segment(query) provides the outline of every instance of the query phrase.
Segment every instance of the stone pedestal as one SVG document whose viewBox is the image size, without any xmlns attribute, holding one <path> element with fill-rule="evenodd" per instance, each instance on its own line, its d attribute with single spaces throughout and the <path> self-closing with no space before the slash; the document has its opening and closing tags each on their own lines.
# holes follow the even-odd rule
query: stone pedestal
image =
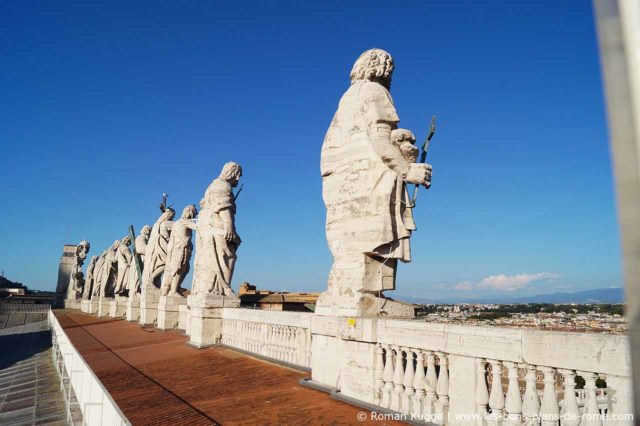
<svg viewBox="0 0 640 426">
<path fill-rule="evenodd" d="M 93 314 L 97 314 L 98 312 L 99 303 L 99 299 L 95 296 L 89 302 L 88 313 Z"/>
<path fill-rule="evenodd" d="M 115 298 L 109 297 L 100 297 L 98 303 L 98 308 L 97 315 L 100 317 L 104 317 L 108 315 L 109 314 L 110 304 L 114 299 Z"/>
<path fill-rule="evenodd" d="M 88 299 L 84 299 L 82 300 L 81 301 L 81 311 L 87 313 L 91 312 L 90 311 L 90 305 L 91 301 Z"/>
<path fill-rule="evenodd" d="M 382 297 L 366 293 L 357 293 L 357 296 L 351 297 L 343 295 L 338 295 L 331 291 L 324 291 L 319 298 L 315 310 L 315 314 L 326 316 L 349 317 L 374 317 L 397 318 L 411 318 L 415 317 L 415 305 Z"/>
<path fill-rule="evenodd" d="M 179 320 L 179 309 L 181 305 L 187 305 L 187 299 L 179 295 L 177 296 L 162 296 L 159 298 L 157 318 L 157 327 L 162 330 L 167 330 L 174 329 L 178 326 Z"/>
<path fill-rule="evenodd" d="M 126 313 L 127 305 L 127 297 L 121 296 L 115 296 L 114 300 L 110 302 L 109 315 L 111 317 L 117 318 L 118 317 L 125 317 Z"/>
<path fill-rule="evenodd" d="M 81 306 L 81 301 L 78 299 L 64 299 L 64 308 L 69 309 L 77 309 L 79 310 Z"/>
<path fill-rule="evenodd" d="M 225 307 L 232 308 L 236 308 L 240 306 L 240 300 L 236 295 L 229 296 L 209 295 L 193 295 L 188 297 L 188 305 L 190 310 L 189 329 L 189 345 L 194 347 L 201 348 L 212 346 L 220 343 L 222 327 L 222 312 Z"/>
<path fill-rule="evenodd" d="M 190 312 L 190 308 L 188 304 L 183 305 L 179 306 L 178 315 L 178 323 L 177 328 L 185 331 L 185 335 L 189 335 Z"/>
<path fill-rule="evenodd" d="M 140 314 L 139 323 L 142 325 L 151 325 L 156 323 L 157 319 L 157 313 L 158 305 L 160 294 L 160 290 L 153 286 L 149 287 L 151 288 L 147 288 L 145 292 L 141 295 L 140 304 Z"/>
<path fill-rule="evenodd" d="M 376 340 L 376 318 L 335 317 L 315 315 L 312 319 L 312 355 L 311 364 L 313 381 L 324 386 L 337 389 L 345 396 L 372 404 L 375 387 L 374 375 Z"/>
<path fill-rule="evenodd" d="M 126 310 L 126 320 L 132 322 L 138 322 L 140 318 L 140 295 L 132 295 L 127 299 Z"/>
</svg>

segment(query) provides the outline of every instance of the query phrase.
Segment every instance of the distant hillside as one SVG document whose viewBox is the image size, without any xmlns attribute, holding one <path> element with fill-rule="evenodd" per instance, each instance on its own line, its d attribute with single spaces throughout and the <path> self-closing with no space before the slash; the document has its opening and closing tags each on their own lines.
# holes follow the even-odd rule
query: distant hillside
<svg viewBox="0 0 640 426">
<path fill-rule="evenodd" d="M 477 303 L 499 303 L 503 304 L 510 303 L 518 304 L 537 303 L 550 303 L 554 304 L 569 303 L 585 304 L 592 303 L 614 303 L 612 304 L 624 303 L 624 289 L 620 287 L 615 288 L 611 288 L 588 290 L 571 293 L 564 293 L 560 292 L 556 293 L 536 295 L 523 297 L 511 296 L 468 298 L 447 298 L 434 300 L 419 298 L 399 298 L 413 303 L 436 304 Z"/>
<path fill-rule="evenodd" d="M 514 299 L 514 303 L 577 303 L 581 304 L 588 303 L 624 303 L 624 292 L 623 288 L 609 288 L 605 289 L 601 289 L 589 290 L 572 293 L 555 293 L 544 295 L 540 295 L 525 297 Z"/>
<path fill-rule="evenodd" d="M 26 286 L 21 283 L 17 282 L 13 282 L 2 276 L 0 276 L 0 288 L 18 288 L 25 289 L 26 292 L 28 290 L 27 286 Z"/>
<path fill-rule="evenodd" d="M 55 292 L 48 291 L 34 290 L 30 290 L 27 286 L 23 284 L 18 282 L 14 282 L 6 278 L 7 277 L 0 276 L 0 288 L 19 288 L 24 289 L 26 294 L 37 294 L 41 295 L 46 294 L 55 294 Z"/>
</svg>

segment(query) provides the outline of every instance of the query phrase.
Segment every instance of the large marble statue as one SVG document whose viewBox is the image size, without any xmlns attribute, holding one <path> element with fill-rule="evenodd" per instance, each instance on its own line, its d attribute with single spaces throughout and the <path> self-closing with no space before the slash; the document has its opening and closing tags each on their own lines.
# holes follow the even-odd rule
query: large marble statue
<svg viewBox="0 0 640 426">
<path fill-rule="evenodd" d="M 404 130 L 396 132 L 399 118 L 389 91 L 394 64 L 390 54 L 380 49 L 372 49 L 363 53 L 357 60 L 351 72 L 351 85 L 342 97 L 324 140 L 321 155 L 321 171 L 323 182 L 323 197 L 326 208 L 326 236 L 334 260 L 328 281 L 328 289 L 319 297 L 316 312 L 326 314 L 369 316 L 390 315 L 412 315 L 412 309 L 382 296 L 382 291 L 395 289 L 397 260 L 408 263 L 411 259 L 409 239 L 415 228 L 406 183 L 430 186 L 431 165 L 415 163 L 416 149 L 408 147 L 416 140 L 411 132 Z"/>
<path fill-rule="evenodd" d="M 87 267 L 87 272 L 84 286 L 83 290 L 82 299 L 86 300 L 90 299 L 93 292 L 94 282 L 94 274 L 96 263 L 98 259 L 98 256 L 92 256 L 89 263 Z"/>
<path fill-rule="evenodd" d="M 76 246 L 75 257 L 75 264 L 70 276 L 69 284 L 67 288 L 67 299 L 75 300 L 80 298 L 85 283 L 84 276 L 82 269 L 83 264 L 90 249 L 90 244 L 86 241 L 82 241 Z"/>
<path fill-rule="evenodd" d="M 105 263 L 106 256 L 109 249 L 103 251 L 96 261 L 94 269 L 94 282 L 92 292 L 92 298 L 100 297 L 102 289 L 102 280 Z"/>
<path fill-rule="evenodd" d="M 100 288 L 101 286 L 100 295 L 103 297 L 113 297 L 118 273 L 117 268 L 117 252 L 120 245 L 120 240 L 116 240 L 110 248 L 106 252 L 104 256 L 104 263 L 102 266 Z"/>
<path fill-rule="evenodd" d="M 196 248 L 192 294 L 200 294 L 233 295 L 231 284 L 235 263 L 237 258 L 236 253 L 241 241 L 236 231 L 235 222 L 236 207 L 233 190 L 237 185 L 242 174 L 242 167 L 233 161 L 225 164 L 219 177 L 214 180 L 207 189 L 203 198 L 200 202 L 201 209 L 197 225 Z"/>
<path fill-rule="evenodd" d="M 197 214 L 195 205 L 188 205 L 183 211 L 180 219 L 175 222 L 172 228 L 170 237 L 167 248 L 167 255 L 166 266 L 162 281 L 162 295 L 167 296 L 180 296 L 179 290 L 183 281 L 190 269 L 190 262 L 193 249 L 192 238 L 192 232 L 196 227 L 194 220 Z"/>
<path fill-rule="evenodd" d="M 124 294 L 128 289 L 128 281 L 130 274 L 129 273 L 132 261 L 132 254 L 129 248 L 131 244 L 131 239 L 129 236 L 125 236 L 120 242 L 116 253 L 117 261 L 117 276 L 115 289 L 114 293 L 120 295 Z"/>
<path fill-rule="evenodd" d="M 167 248 L 173 224 L 172 220 L 175 216 L 175 211 L 171 208 L 166 208 L 152 227 L 145 253 L 145 262 L 142 281 L 143 289 L 147 287 L 154 286 L 159 289 L 161 282 L 161 277 L 164 271 L 166 263 Z"/>
<path fill-rule="evenodd" d="M 134 244 L 136 254 L 138 255 L 144 269 L 144 261 L 147 244 L 151 231 L 151 227 L 148 225 L 144 225 L 139 234 L 136 238 Z M 129 272 L 129 296 L 137 295 L 140 291 L 141 280 L 134 260 L 132 257 L 132 263 Z"/>
</svg>

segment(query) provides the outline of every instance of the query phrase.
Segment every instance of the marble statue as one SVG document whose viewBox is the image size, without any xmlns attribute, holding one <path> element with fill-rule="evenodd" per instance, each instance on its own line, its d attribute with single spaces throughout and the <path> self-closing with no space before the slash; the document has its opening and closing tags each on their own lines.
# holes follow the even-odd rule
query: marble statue
<svg viewBox="0 0 640 426">
<path fill-rule="evenodd" d="M 93 292 L 94 282 L 94 274 L 96 263 L 98 259 L 98 256 L 92 256 L 89 263 L 87 267 L 87 271 L 85 283 L 83 290 L 82 299 L 86 300 L 90 299 Z"/>
<path fill-rule="evenodd" d="M 144 225 L 139 234 L 136 238 L 134 244 L 136 254 L 138 255 L 144 269 L 144 261 L 147 244 L 151 231 L 151 227 L 148 225 Z M 129 295 L 137 295 L 140 291 L 141 280 L 138 274 L 138 270 L 135 264 L 135 261 L 132 257 L 132 263 L 129 272 Z"/>
<path fill-rule="evenodd" d="M 145 261 L 142 280 L 143 292 L 148 287 L 154 286 L 159 289 L 161 282 L 161 277 L 164 271 L 166 263 L 167 248 L 175 215 L 175 211 L 171 208 L 166 208 L 152 227 L 145 251 Z"/>
<path fill-rule="evenodd" d="M 190 269 L 190 262 L 193 250 L 192 237 L 192 232 L 196 227 L 194 220 L 198 212 L 193 204 L 185 207 L 179 220 L 175 221 L 172 228 L 170 237 L 167 248 L 167 255 L 166 266 L 162 281 L 162 295 L 167 296 L 180 296 L 179 290 L 183 281 Z"/>
<path fill-rule="evenodd" d="M 90 244 L 86 241 L 82 241 L 76 246 L 75 255 L 75 264 L 70 276 L 69 284 L 67 288 L 67 299 L 71 299 L 75 300 L 80 298 L 85 284 L 84 275 L 82 271 L 82 267 L 90 248 Z"/>
<path fill-rule="evenodd" d="M 105 263 L 105 259 L 108 251 L 108 250 L 103 251 L 96 261 L 94 269 L 94 282 L 92 291 L 92 295 L 95 297 L 101 296 L 103 271 Z"/>
<path fill-rule="evenodd" d="M 201 209 L 196 229 L 196 252 L 194 264 L 194 274 L 191 294 L 213 294 L 225 296 L 232 295 L 231 282 L 237 257 L 236 253 L 241 241 L 236 231 L 235 222 L 236 205 L 233 190 L 237 185 L 242 174 L 242 167 L 233 161 L 225 164 L 220 175 L 208 187 L 203 198 L 200 202 Z"/>
<path fill-rule="evenodd" d="M 133 257 L 129 247 L 131 244 L 131 237 L 125 236 L 120 242 L 116 253 L 117 261 L 117 276 L 114 294 L 123 295 L 128 289 L 128 281 L 130 274 L 130 270 Z"/>
<path fill-rule="evenodd" d="M 316 312 L 323 314 L 370 316 L 388 315 L 397 316 L 413 315 L 413 311 L 383 297 L 382 291 L 395 289 L 397 261 L 409 262 L 411 258 L 409 241 L 415 226 L 406 184 L 416 184 L 430 187 L 432 170 L 430 164 L 416 164 L 417 151 L 413 144 L 415 138 L 409 130 L 397 129 L 399 119 L 389 90 L 394 64 L 390 54 L 380 49 L 372 49 L 363 53 L 356 61 L 351 72 L 351 85 L 342 97 L 324 140 L 321 153 L 321 172 L 323 183 L 323 198 L 326 209 L 326 237 L 334 260 L 328 281 L 328 288 L 319 298 Z"/>
<path fill-rule="evenodd" d="M 110 248 L 106 252 L 104 258 L 104 263 L 102 266 L 100 287 L 101 285 L 100 295 L 103 297 L 113 297 L 118 273 L 117 268 L 117 252 L 120 245 L 120 240 L 116 240 Z"/>
</svg>

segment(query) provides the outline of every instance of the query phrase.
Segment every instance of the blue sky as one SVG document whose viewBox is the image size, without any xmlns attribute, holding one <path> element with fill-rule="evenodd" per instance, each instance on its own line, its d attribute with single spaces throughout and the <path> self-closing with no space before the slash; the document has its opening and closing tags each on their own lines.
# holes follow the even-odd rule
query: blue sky
<svg viewBox="0 0 640 426">
<path fill-rule="evenodd" d="M 62 243 L 89 239 L 94 255 L 125 234 L 130 223 L 138 229 L 156 219 L 161 192 L 166 192 L 177 209 L 198 201 L 225 161 L 238 161 L 244 168 L 244 190 L 238 201 L 237 227 L 242 240 L 233 287 L 246 280 L 264 289 L 323 291 L 331 261 L 325 240 L 319 157 L 322 141 L 341 94 L 348 88 L 350 67 L 361 52 L 374 46 L 389 50 L 396 62 L 392 92 L 403 125 L 423 140 L 431 114 L 438 114 L 438 130 L 428 157 L 434 169 L 432 190 L 421 193 L 415 215 L 419 228 L 412 239 L 414 262 L 399 268 L 397 296 L 427 297 L 521 295 L 621 286 L 620 255 L 596 41 L 590 2 L 524 1 L 513 2 L 421 1 L 281 2 L 3 2 L 0 6 L 0 94 L 0 194 L 3 204 L 0 226 L 0 267 L 8 278 L 39 289 L 54 289 Z"/>
</svg>

